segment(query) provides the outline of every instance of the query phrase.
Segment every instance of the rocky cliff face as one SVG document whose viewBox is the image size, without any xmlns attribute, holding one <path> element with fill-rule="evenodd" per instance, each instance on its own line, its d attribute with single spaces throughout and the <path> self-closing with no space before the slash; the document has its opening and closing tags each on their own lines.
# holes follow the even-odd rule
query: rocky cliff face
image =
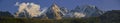
<svg viewBox="0 0 120 23">
<path fill-rule="evenodd" d="M 49 18 L 58 19 L 62 19 L 60 9 L 55 3 L 49 8 L 48 7 L 48 11 L 46 13 L 48 17 Z"/>
</svg>

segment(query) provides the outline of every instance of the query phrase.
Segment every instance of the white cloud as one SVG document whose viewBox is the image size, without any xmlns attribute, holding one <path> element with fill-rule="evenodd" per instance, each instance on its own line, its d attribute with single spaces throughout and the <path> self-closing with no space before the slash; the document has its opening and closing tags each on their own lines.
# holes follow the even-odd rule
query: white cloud
<svg viewBox="0 0 120 23">
<path fill-rule="evenodd" d="M 16 3 L 19 7 L 17 14 L 17 15 L 22 12 L 24 12 L 25 9 L 29 14 L 30 15 L 32 16 L 30 17 L 34 17 L 38 15 L 39 15 L 40 11 L 39 12 L 40 6 L 40 5 L 32 3 L 23 3 L 25 2 L 22 3 L 18 5 L 18 3 Z"/>
</svg>

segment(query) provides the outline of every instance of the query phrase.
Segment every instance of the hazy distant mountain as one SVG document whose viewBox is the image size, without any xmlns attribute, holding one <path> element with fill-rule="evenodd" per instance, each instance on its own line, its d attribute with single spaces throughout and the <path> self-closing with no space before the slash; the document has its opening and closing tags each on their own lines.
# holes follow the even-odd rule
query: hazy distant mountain
<svg viewBox="0 0 120 23">
<path fill-rule="evenodd" d="M 13 17 L 13 15 L 7 11 L 0 11 L 0 16 L 12 17 Z"/>
<path fill-rule="evenodd" d="M 103 14 L 104 15 L 99 16 L 99 17 L 101 21 L 101 23 L 120 23 L 120 10 L 111 10 L 113 11 L 108 11 Z"/>
<path fill-rule="evenodd" d="M 81 6 L 78 6 L 74 9 L 70 11 L 73 13 L 74 17 L 87 17 L 94 16 L 98 16 L 103 14 L 103 11 L 99 10 L 96 6 L 92 5 L 85 5 Z"/>
</svg>

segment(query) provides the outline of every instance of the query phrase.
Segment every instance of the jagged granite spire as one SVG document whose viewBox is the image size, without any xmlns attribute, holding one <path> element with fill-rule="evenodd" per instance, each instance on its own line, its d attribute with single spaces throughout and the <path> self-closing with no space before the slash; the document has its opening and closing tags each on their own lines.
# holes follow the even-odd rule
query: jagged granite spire
<svg viewBox="0 0 120 23">
<path fill-rule="evenodd" d="M 57 20 L 62 19 L 61 15 L 59 14 L 61 13 L 60 10 L 60 9 L 56 3 L 53 3 L 51 7 L 49 8 L 48 9 L 47 13 L 46 13 L 49 19 L 50 18 L 57 19 Z"/>
</svg>

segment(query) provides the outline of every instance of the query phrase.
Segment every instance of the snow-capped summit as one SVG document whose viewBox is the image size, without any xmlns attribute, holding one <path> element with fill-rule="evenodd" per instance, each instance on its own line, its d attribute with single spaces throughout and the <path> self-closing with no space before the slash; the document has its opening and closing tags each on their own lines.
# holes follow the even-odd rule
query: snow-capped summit
<svg viewBox="0 0 120 23">
<path fill-rule="evenodd" d="M 59 8 L 58 6 L 55 2 L 52 6 L 47 9 L 46 15 L 47 15 L 49 19 L 62 19 L 61 14 L 60 6 Z"/>
<path fill-rule="evenodd" d="M 86 5 L 82 6 L 78 6 L 74 9 L 72 11 L 75 18 L 76 16 L 79 17 L 77 16 L 82 17 L 80 16 L 84 17 L 83 16 L 85 17 L 98 16 L 104 13 L 102 12 L 104 11 L 99 10 L 96 6 L 92 5 Z M 77 13 L 76 14 L 76 12 L 77 12 Z M 82 15 L 81 16 L 81 14 L 82 14 Z M 86 16 L 84 16 L 84 15 L 85 15 Z"/>
</svg>

